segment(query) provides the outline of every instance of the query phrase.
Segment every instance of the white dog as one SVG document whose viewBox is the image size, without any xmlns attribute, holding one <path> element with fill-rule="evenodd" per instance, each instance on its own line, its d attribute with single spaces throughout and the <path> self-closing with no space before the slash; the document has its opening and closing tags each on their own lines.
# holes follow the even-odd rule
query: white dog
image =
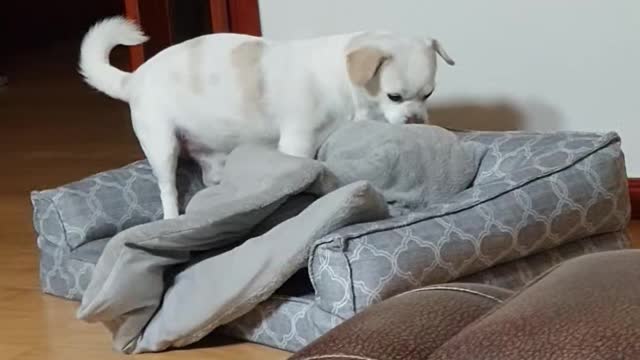
<svg viewBox="0 0 640 360">
<path fill-rule="evenodd" d="M 436 40 L 401 36 L 380 32 L 362 32 L 297 41 L 277 42 L 257 37 L 235 34 L 213 34 L 192 39 L 165 49 L 147 61 L 133 73 L 124 72 L 110 65 L 108 60 L 111 49 L 119 44 L 131 46 L 143 43 L 147 38 L 135 24 L 121 17 L 113 17 L 98 23 L 88 31 L 81 46 L 80 71 L 90 85 L 112 97 L 129 102 L 134 131 L 158 181 L 165 219 L 177 217 L 176 164 L 180 149 L 179 138 L 186 138 L 191 155 L 202 165 L 204 182 L 208 185 L 218 183 L 226 154 L 240 144 L 249 142 L 270 144 L 287 154 L 304 157 L 314 157 L 319 146 L 336 127 L 347 121 L 382 118 L 391 123 L 427 122 L 426 100 L 434 90 L 437 53 L 450 65 L 454 63 Z"/>
</svg>

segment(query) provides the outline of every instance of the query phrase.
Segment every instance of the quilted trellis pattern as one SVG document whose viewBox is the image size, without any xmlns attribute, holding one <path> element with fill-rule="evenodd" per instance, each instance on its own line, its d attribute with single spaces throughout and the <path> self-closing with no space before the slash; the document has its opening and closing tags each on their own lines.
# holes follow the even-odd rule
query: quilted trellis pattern
<svg viewBox="0 0 640 360">
<path fill-rule="evenodd" d="M 293 297 L 277 295 L 258 305 L 254 310 L 220 330 L 225 333 L 241 339 L 291 351 L 297 351 L 344 320 L 319 308 L 312 295 L 304 297 Z M 517 289 L 549 268 L 560 262 L 573 257 L 594 252 L 624 248 L 629 245 L 624 233 L 612 233 L 584 239 L 561 246 L 544 252 L 488 269 L 465 278 L 464 281 L 488 283 L 494 285 Z M 44 292 L 79 301 L 91 277 L 94 267 L 93 263 L 80 260 L 70 257 L 67 249 L 43 243 L 41 248 L 40 275 Z"/>
<path fill-rule="evenodd" d="M 320 307 L 326 312 L 347 318 L 367 306 L 416 287 L 450 281 L 513 260 L 592 235 L 623 230 L 628 222 L 629 204 L 624 165 L 618 137 L 614 134 L 601 135 L 576 133 L 550 134 L 494 133 L 470 133 L 462 136 L 466 141 L 477 141 L 490 146 L 473 186 L 446 203 L 433 206 L 423 212 L 372 224 L 361 224 L 345 228 L 318 241 L 309 259 L 309 269 Z"/>
<path fill-rule="evenodd" d="M 539 133 L 507 132 L 502 133 L 490 132 L 460 132 L 461 140 L 476 142 L 487 145 L 489 149 L 480 166 L 475 184 L 483 184 L 495 181 L 512 185 L 516 185 L 572 165 L 577 161 L 603 147 L 621 141 L 616 133 L 609 133 L 602 135 L 591 133 L 569 132 Z"/>
<path fill-rule="evenodd" d="M 492 267 L 488 269 L 457 280 L 455 281 L 464 282 L 474 282 L 488 284 L 504 288 L 516 290 L 521 288 L 547 270 L 569 259 L 579 256 L 602 251 L 607 251 L 623 249 L 630 247 L 630 241 L 624 232 L 618 232 L 594 236 L 565 244 L 547 251 Z"/>
<path fill-rule="evenodd" d="M 34 228 L 43 239 L 59 246 L 65 246 L 74 249 L 88 242 L 110 237 L 127 228 L 163 218 L 157 182 L 147 161 L 139 161 L 119 169 L 103 172 L 82 180 L 52 190 L 34 191 L 31 197 L 34 210 Z M 182 196 L 180 203 L 183 208 L 193 194 L 204 187 L 199 174 L 199 168 L 193 162 L 184 162 L 179 166 L 177 181 L 179 192 Z"/>
<path fill-rule="evenodd" d="M 310 255 L 309 272 L 314 292 L 305 297 L 276 296 L 259 305 L 254 311 L 228 325 L 224 330 L 244 339 L 295 351 L 368 305 L 413 288 L 460 279 L 517 288 L 561 260 L 584 253 L 627 247 L 623 233 L 629 218 L 629 203 L 623 155 L 618 135 L 585 133 L 459 132 L 463 140 L 487 145 L 487 149 L 472 187 L 443 203 L 434 204 L 420 212 L 379 222 L 349 226 L 317 241 Z M 41 253 L 40 275 L 43 291 L 74 300 L 80 299 L 91 277 L 94 265 L 110 237 L 129 227 L 161 218 L 162 214 L 156 182 L 147 163 L 143 161 L 122 168 L 105 172 L 59 188 L 32 193 L 35 228 Z M 193 163 L 182 163 L 179 172 L 178 182 L 183 204 L 202 186 L 199 169 Z"/>
<path fill-rule="evenodd" d="M 221 332 L 236 338 L 244 339 L 253 342 L 291 351 L 296 351 L 338 324 L 343 321 L 318 309 L 312 297 L 301 298 L 276 295 L 260 304 L 249 313 L 222 328 Z"/>
<path fill-rule="evenodd" d="M 95 267 L 95 263 L 79 260 L 72 257 L 67 246 L 60 246 L 45 240 L 42 236 L 38 236 L 37 240 L 40 251 L 40 263 L 39 272 L 40 284 L 43 292 L 68 299 L 79 301 L 87 288 Z"/>
<path fill-rule="evenodd" d="M 250 313 L 236 320 L 222 329 L 223 333 L 242 339 L 295 352 L 313 341 L 345 320 L 321 310 L 316 303 L 307 298 L 298 298 L 275 296 L 261 304 Z M 460 281 L 466 281 L 486 283 L 502 286 L 517 290 L 546 270 L 561 262 L 580 255 L 603 251 L 620 249 L 628 246 L 624 233 L 612 233 L 584 239 L 557 247 L 553 249 L 496 267 L 487 269 Z"/>
</svg>

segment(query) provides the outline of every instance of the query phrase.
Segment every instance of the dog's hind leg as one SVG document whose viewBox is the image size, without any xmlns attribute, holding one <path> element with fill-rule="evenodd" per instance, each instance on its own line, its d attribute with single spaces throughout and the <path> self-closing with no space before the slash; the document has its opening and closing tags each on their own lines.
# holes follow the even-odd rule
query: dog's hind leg
<svg viewBox="0 0 640 360">
<path fill-rule="evenodd" d="M 176 185 L 176 171 L 179 152 L 179 145 L 172 122 L 164 116 L 145 108 L 145 111 L 132 111 L 132 121 L 134 130 L 147 159 L 157 179 L 162 203 L 163 213 L 165 219 L 174 218 L 179 215 L 178 202 L 178 197 Z"/>
</svg>

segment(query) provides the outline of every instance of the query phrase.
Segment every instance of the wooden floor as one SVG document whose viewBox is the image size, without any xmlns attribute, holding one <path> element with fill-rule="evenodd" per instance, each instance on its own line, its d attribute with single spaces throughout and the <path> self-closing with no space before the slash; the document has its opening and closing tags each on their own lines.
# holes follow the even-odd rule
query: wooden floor
<svg viewBox="0 0 640 360">
<path fill-rule="evenodd" d="M 76 304 L 39 293 L 37 274 L 37 254 L 31 222 L 31 208 L 28 198 L 29 190 L 53 187 L 142 157 L 131 131 L 126 105 L 109 99 L 84 87 L 74 70 L 74 48 L 55 47 L 32 54 L 24 54 L 6 69 L 10 77 L 9 89 L 0 91 L 0 196 L 0 359 L 7 360 L 59 359 L 64 360 L 89 359 L 93 360 L 133 358 L 111 352 L 109 334 L 99 325 L 90 325 L 74 319 Z M 225 339 L 210 339 L 198 348 L 151 355 L 139 356 L 145 359 L 253 359 L 266 360 L 287 358 L 287 353 L 251 344 L 225 344 Z M 634 224 L 631 229 L 640 248 L 640 225 Z"/>
<path fill-rule="evenodd" d="M 30 190 L 52 187 L 141 158 L 141 154 L 131 131 L 126 105 L 109 99 L 83 85 L 75 71 L 75 47 L 57 46 L 30 54 L 15 54 L 14 61 L 0 70 L 9 74 L 9 89 L 0 89 L 0 239 L 0 360 L 85 359 L 97 360 L 108 359 L 254 359 L 258 360 L 285 359 L 288 355 L 283 352 L 252 344 L 234 344 L 225 339 L 210 338 L 198 348 L 134 357 L 117 354 L 111 350 L 109 334 L 99 325 L 89 325 L 73 318 L 77 304 L 41 294 L 38 285 L 37 254 L 31 222 Z"/>
</svg>

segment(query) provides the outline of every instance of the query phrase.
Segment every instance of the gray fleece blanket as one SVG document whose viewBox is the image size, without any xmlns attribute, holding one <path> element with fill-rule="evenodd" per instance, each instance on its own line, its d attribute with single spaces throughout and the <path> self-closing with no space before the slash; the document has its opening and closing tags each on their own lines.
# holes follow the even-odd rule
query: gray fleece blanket
<svg viewBox="0 0 640 360">
<path fill-rule="evenodd" d="M 216 328 L 245 314 L 276 291 L 289 277 L 306 266 L 309 251 L 315 241 L 341 227 L 356 223 L 374 221 L 426 207 L 432 202 L 463 190 L 471 184 L 483 150 L 474 145 L 459 142 L 454 134 L 441 128 L 421 125 L 395 126 L 379 122 L 357 122 L 340 128 L 321 147 L 317 160 L 292 157 L 264 147 L 247 145 L 235 149 L 227 159 L 220 185 L 204 189 L 194 196 L 183 215 L 175 219 L 157 221 L 128 229 L 115 236 L 105 248 L 77 313 L 78 318 L 91 322 L 101 322 L 111 331 L 115 350 L 127 353 L 160 351 L 170 347 L 182 347 L 197 341 Z"/>
</svg>

